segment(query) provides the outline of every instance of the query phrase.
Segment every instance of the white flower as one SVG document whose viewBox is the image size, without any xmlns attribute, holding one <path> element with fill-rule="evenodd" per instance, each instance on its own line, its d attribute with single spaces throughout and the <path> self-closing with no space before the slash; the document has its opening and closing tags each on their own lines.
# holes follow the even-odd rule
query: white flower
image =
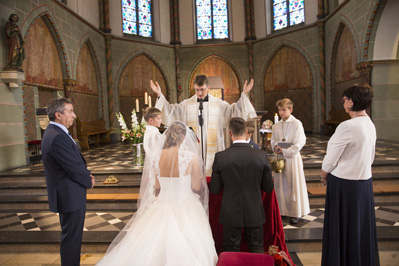
<svg viewBox="0 0 399 266">
<path fill-rule="evenodd" d="M 137 130 L 137 129 L 139 125 L 138 120 L 136 114 L 136 112 L 133 108 L 131 117 L 132 121 L 132 129 Z"/>
<path fill-rule="evenodd" d="M 116 115 L 118 119 L 118 121 L 122 130 L 127 130 L 127 126 L 121 113 L 120 112 L 116 114 Z"/>
</svg>

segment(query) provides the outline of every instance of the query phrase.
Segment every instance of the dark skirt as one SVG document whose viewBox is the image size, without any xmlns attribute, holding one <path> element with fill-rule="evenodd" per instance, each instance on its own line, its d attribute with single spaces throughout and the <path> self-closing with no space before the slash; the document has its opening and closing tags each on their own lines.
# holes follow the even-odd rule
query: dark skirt
<svg viewBox="0 0 399 266">
<path fill-rule="evenodd" d="M 327 192 L 326 196 L 323 234 L 322 265 L 340 266 L 371 265 L 380 265 L 379 260 L 376 227 L 372 179 L 359 181 L 355 181 L 342 179 L 329 174 L 327 178 Z"/>
</svg>

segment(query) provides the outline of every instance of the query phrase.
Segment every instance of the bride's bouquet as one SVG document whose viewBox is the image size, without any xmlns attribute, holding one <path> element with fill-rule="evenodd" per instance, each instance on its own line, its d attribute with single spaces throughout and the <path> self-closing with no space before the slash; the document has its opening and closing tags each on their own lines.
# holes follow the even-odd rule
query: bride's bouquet
<svg viewBox="0 0 399 266">
<path fill-rule="evenodd" d="M 139 125 L 136 113 L 136 112 L 133 108 L 131 118 L 131 128 L 129 129 L 126 124 L 125 120 L 123 116 L 120 112 L 116 114 L 120 127 L 121 127 L 122 141 L 126 140 L 132 144 L 136 144 L 143 143 L 144 135 L 146 128 L 146 122 L 143 117 L 140 124 Z"/>
</svg>

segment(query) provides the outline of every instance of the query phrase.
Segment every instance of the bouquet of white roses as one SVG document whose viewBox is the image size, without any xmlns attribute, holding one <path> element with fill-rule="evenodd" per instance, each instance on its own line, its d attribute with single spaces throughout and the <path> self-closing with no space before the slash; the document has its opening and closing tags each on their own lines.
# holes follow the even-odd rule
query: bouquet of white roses
<svg viewBox="0 0 399 266">
<path fill-rule="evenodd" d="M 134 109 L 132 110 L 131 121 L 132 121 L 130 130 L 127 126 L 125 120 L 120 112 L 116 114 L 119 124 L 121 128 L 122 137 L 122 141 L 126 140 L 133 144 L 143 143 L 144 135 L 146 128 L 146 123 L 143 116 L 141 123 L 139 125 L 137 117 L 136 112 Z"/>
</svg>

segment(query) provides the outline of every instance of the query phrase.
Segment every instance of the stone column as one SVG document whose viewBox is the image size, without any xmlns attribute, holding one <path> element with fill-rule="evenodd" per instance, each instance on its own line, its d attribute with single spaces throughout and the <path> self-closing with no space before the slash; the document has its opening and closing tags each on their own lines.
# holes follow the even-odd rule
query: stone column
<svg viewBox="0 0 399 266">
<path fill-rule="evenodd" d="M 323 125 L 325 120 L 327 119 L 326 114 L 327 116 L 326 107 L 326 93 L 325 60 L 325 22 L 319 20 L 317 23 L 319 35 L 319 57 L 320 63 L 319 61 L 320 71 L 320 86 L 319 90 L 320 96 L 320 123 L 319 130 L 321 127 L 321 125 Z"/>
<path fill-rule="evenodd" d="M 252 40 L 256 40 L 255 28 L 254 13 L 254 4 L 253 0 L 246 0 L 244 1 L 245 19 L 245 24 L 246 34 L 245 41 Z"/>
<path fill-rule="evenodd" d="M 249 74 L 249 79 L 253 79 L 254 75 L 253 70 L 253 41 L 247 41 L 248 54 L 248 58 Z M 253 88 L 250 92 L 250 100 L 253 105 L 254 105 L 254 90 Z M 247 81 L 250 82 L 250 80 Z"/>
<path fill-rule="evenodd" d="M 370 87 L 371 85 L 371 74 L 373 66 L 373 62 L 369 61 L 363 61 L 365 62 L 361 62 L 356 65 L 356 68 L 360 74 L 361 82 L 369 85 Z M 372 105 L 371 107 L 366 109 L 367 112 L 371 119 L 372 117 Z"/>
<path fill-rule="evenodd" d="M 175 61 L 176 75 L 176 79 L 177 97 L 177 102 L 181 102 L 183 100 L 182 98 L 182 94 L 183 90 L 181 88 L 180 71 L 180 63 L 179 50 L 180 46 L 178 45 L 177 44 L 174 48 L 175 54 Z"/>
<path fill-rule="evenodd" d="M 180 26 L 179 19 L 180 21 L 179 14 L 179 0 L 170 0 L 170 11 L 171 31 L 171 40 L 170 44 L 173 45 L 181 45 L 180 34 Z"/>
<path fill-rule="evenodd" d="M 104 32 L 105 33 L 111 33 L 110 22 L 109 4 L 109 0 L 99 0 L 100 10 L 100 30 Z"/>
<path fill-rule="evenodd" d="M 111 50 L 112 42 L 112 35 L 107 35 L 105 36 L 106 42 L 106 60 L 107 68 L 106 66 L 107 76 L 107 86 L 108 106 L 109 126 L 112 131 L 110 132 L 114 133 L 116 128 L 116 117 L 115 98 L 115 94 L 113 88 L 112 67 L 112 54 Z"/>
<path fill-rule="evenodd" d="M 77 80 L 71 79 L 65 79 L 63 80 L 64 88 L 64 92 L 65 98 L 72 99 L 72 96 L 77 87 Z M 69 128 L 69 130 L 76 142 L 77 138 L 77 133 L 76 124 L 76 120 L 75 120 L 71 128 Z"/>
<path fill-rule="evenodd" d="M 247 42 L 248 54 L 249 77 L 248 83 L 249 81 L 250 83 L 250 79 L 253 79 L 254 75 L 253 70 L 253 41 L 256 40 L 255 28 L 254 13 L 254 1 L 252 0 L 244 0 L 245 22 L 245 34 L 246 32 L 245 41 Z M 250 100 L 253 105 L 254 105 L 254 90 L 251 90 L 250 95 Z"/>
<path fill-rule="evenodd" d="M 363 62 L 357 63 L 356 68 L 360 74 L 360 77 L 362 81 L 362 83 L 365 83 L 371 86 L 371 72 L 373 67 L 373 63 L 370 61 L 365 61 Z"/>
<path fill-rule="evenodd" d="M 64 79 L 63 82 L 64 88 L 64 92 L 65 98 L 71 99 L 71 97 L 74 91 L 76 90 L 77 86 L 77 80 L 71 79 Z"/>
</svg>

